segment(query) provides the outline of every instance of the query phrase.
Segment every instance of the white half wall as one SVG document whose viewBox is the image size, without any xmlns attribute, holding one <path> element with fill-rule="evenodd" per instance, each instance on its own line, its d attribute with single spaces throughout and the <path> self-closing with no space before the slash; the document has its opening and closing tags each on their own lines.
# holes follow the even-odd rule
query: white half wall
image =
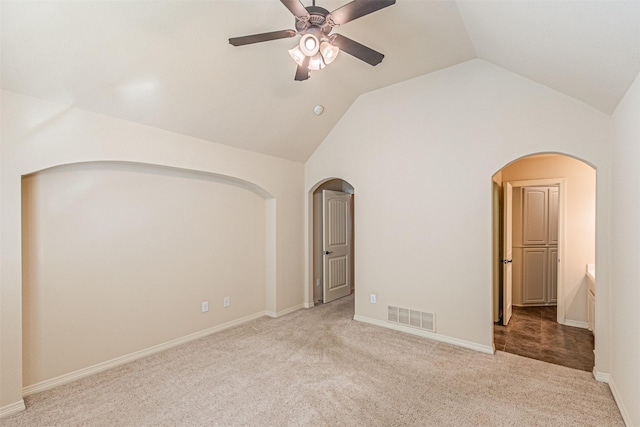
<svg viewBox="0 0 640 427">
<path fill-rule="evenodd" d="M 608 293 L 608 197 L 609 171 L 610 117 L 581 102 L 481 60 L 468 62 L 363 95 L 353 105 L 305 165 L 305 191 L 328 177 L 338 177 L 352 184 L 357 195 L 355 222 L 356 316 L 386 321 L 388 304 L 437 314 L 437 334 L 489 347 L 493 344 L 491 244 L 491 211 L 492 175 L 514 160 L 533 153 L 552 152 L 568 154 L 594 165 L 598 171 L 597 255 L 599 288 Z M 597 343 L 598 353 L 596 364 L 601 371 L 608 372 L 608 337 L 603 332 Z M 607 328 L 606 309 L 600 318 L 601 326 Z M 377 305 L 369 302 L 369 293 L 377 293 Z M 606 295 L 601 304 L 608 307 Z M 312 286 L 307 272 L 307 285 Z"/>
<path fill-rule="evenodd" d="M 99 162 L 115 162 L 126 165 L 138 164 L 172 169 L 184 174 L 196 173 L 223 179 L 249 189 L 263 199 L 265 233 L 256 234 L 257 242 L 265 242 L 264 296 L 265 312 L 277 315 L 302 306 L 304 302 L 303 273 L 303 165 L 296 163 L 105 116 L 8 92 L 2 90 L 2 144 L 0 148 L 1 243 L 0 282 L 0 408 L 18 408 L 22 399 L 23 382 L 22 375 L 22 296 L 21 183 L 24 176 L 58 166 Z M 234 319 L 218 319 L 221 324 L 242 318 L 247 314 L 237 312 Z M 153 325 L 148 325 L 151 336 L 156 333 Z M 249 312 L 258 306 L 245 307 Z M 112 356 L 106 353 L 101 356 L 106 359 Z M 175 331 L 172 336 L 188 331 Z"/>
<path fill-rule="evenodd" d="M 625 96 L 613 115 L 615 138 L 612 163 L 613 167 L 611 188 L 612 198 L 611 235 L 611 359 L 610 384 L 627 426 L 640 426 L 640 335 L 640 159 L 640 74 Z M 599 304 L 600 289 L 596 287 L 596 304 Z M 597 272 L 597 284 L 599 284 L 599 277 Z"/>
</svg>

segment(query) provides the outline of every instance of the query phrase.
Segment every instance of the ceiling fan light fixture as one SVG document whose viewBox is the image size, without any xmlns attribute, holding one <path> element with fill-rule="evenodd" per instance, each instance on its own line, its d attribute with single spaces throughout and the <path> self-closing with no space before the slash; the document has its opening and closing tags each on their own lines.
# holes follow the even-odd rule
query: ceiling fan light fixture
<svg viewBox="0 0 640 427">
<path fill-rule="evenodd" d="M 323 41 L 320 46 L 320 53 L 322 56 L 324 61 L 327 65 L 333 62 L 337 57 L 340 50 L 339 48 L 326 41 Z"/>
<path fill-rule="evenodd" d="M 318 53 L 320 46 L 320 42 L 316 36 L 312 34 L 308 33 L 302 36 L 300 40 L 299 46 L 302 52 L 307 56 L 311 57 Z"/>
<path fill-rule="evenodd" d="M 303 81 L 309 79 L 310 70 L 319 70 L 324 68 L 335 60 L 341 50 L 356 58 L 374 66 L 383 61 L 384 55 L 347 37 L 337 34 L 330 34 L 334 28 L 397 3 L 396 0 L 354 0 L 330 12 L 326 9 L 315 5 L 315 0 L 311 6 L 304 6 L 301 0 L 280 0 L 284 5 L 295 17 L 295 29 L 274 31 L 238 37 L 229 38 L 229 43 L 234 46 L 238 46 L 294 37 L 300 35 L 298 45 L 288 51 L 297 66 L 294 81 Z"/>
<path fill-rule="evenodd" d="M 326 65 L 321 54 L 317 52 L 317 54 L 311 57 L 309 61 L 309 67 L 308 65 L 309 70 L 318 70 L 323 69 Z"/>
<path fill-rule="evenodd" d="M 300 66 L 302 66 L 305 58 L 305 55 L 300 48 L 300 46 L 296 46 L 288 51 L 293 60 Z"/>
</svg>

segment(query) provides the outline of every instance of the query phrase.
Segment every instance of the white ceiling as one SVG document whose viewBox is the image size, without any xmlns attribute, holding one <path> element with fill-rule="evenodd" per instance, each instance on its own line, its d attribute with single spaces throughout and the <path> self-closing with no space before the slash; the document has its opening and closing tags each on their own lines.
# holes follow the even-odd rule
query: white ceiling
<svg viewBox="0 0 640 427">
<path fill-rule="evenodd" d="M 293 28 L 294 18 L 278 0 L 146 1 L 1 1 L 1 88 L 188 135 L 296 161 L 305 161 L 360 94 L 479 57 L 583 101 L 604 112 L 611 114 L 640 69 L 640 1 L 557 0 L 553 1 L 455 1 L 399 0 L 392 6 L 349 23 L 334 30 L 385 54 L 384 62 L 374 68 L 344 53 L 333 63 L 304 82 L 293 81 L 296 66 L 286 51 L 296 44 L 297 37 L 235 48 L 227 43 L 229 37 Z M 348 1 L 317 0 L 317 5 L 332 11 Z M 316 104 L 325 106 L 325 114 L 316 117 L 312 111 Z"/>
</svg>

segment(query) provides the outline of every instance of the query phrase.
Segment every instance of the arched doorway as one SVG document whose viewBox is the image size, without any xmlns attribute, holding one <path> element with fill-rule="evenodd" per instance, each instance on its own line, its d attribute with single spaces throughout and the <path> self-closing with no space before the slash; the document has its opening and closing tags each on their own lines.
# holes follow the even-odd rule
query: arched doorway
<svg viewBox="0 0 640 427">
<path fill-rule="evenodd" d="M 595 206 L 596 170 L 589 165 L 572 157 L 558 154 L 538 154 L 519 159 L 507 165 L 493 176 L 494 218 L 493 245 L 494 275 L 494 344 L 496 349 L 591 372 L 594 365 L 594 338 L 589 330 L 593 330 L 593 309 L 589 279 L 586 274 L 587 264 L 595 264 Z M 512 197 L 504 196 L 510 186 Z"/>
<path fill-rule="evenodd" d="M 330 250 L 325 247 L 327 223 L 326 211 L 323 207 L 326 201 L 326 194 L 330 193 L 338 197 L 344 193 L 346 204 L 346 228 L 343 230 L 345 234 L 346 254 L 344 265 L 339 268 L 345 270 L 337 276 L 344 274 L 346 289 L 339 295 L 351 295 L 355 290 L 354 257 L 354 187 L 346 181 L 338 178 L 333 178 L 320 182 L 310 190 L 310 214 L 311 224 L 310 239 L 311 259 L 309 276 L 311 280 L 309 292 L 313 304 L 330 301 L 336 296 L 329 296 L 329 280 L 333 274 L 327 274 L 328 265 L 328 256 L 332 255 Z"/>
</svg>

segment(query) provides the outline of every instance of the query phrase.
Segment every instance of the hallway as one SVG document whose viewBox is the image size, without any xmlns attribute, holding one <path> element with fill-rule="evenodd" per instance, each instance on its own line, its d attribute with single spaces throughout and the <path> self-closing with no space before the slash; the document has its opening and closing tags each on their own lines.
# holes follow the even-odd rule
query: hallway
<svg viewBox="0 0 640 427">
<path fill-rule="evenodd" d="M 580 328 L 562 325 L 556 322 L 556 306 L 547 306 L 545 307 L 514 307 L 513 314 L 508 326 L 504 326 L 498 323 L 494 323 L 494 343 L 497 350 L 519 355 L 580 370 L 591 372 L 594 366 L 594 336 L 589 330 Z"/>
</svg>

